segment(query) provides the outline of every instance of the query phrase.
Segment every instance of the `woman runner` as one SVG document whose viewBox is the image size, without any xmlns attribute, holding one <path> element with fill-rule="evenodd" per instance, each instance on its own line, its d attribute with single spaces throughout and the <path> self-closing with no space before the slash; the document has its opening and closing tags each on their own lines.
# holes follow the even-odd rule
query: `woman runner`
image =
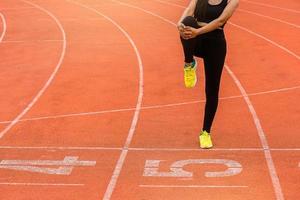
<svg viewBox="0 0 300 200">
<path fill-rule="evenodd" d="M 203 127 L 199 136 L 200 148 L 212 148 L 213 146 L 210 133 L 213 121 L 218 105 L 218 99 L 220 82 L 226 54 L 226 41 L 223 29 L 228 19 L 231 17 L 238 6 L 239 0 L 192 0 L 183 13 L 177 25 L 179 31 L 185 59 L 184 70 L 184 80 L 186 88 L 191 88 L 195 86 L 197 81 L 196 71 L 197 67 L 197 62 L 194 58 L 194 56 L 202 58 L 204 62 L 205 76 L 205 88 L 206 100 L 204 118 Z"/>
</svg>

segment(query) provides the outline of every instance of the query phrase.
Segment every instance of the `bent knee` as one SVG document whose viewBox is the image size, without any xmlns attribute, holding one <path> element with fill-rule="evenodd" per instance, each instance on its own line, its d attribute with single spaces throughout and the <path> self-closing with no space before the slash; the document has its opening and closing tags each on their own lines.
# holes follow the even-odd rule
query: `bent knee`
<svg viewBox="0 0 300 200">
<path fill-rule="evenodd" d="M 191 16 L 189 16 L 185 17 L 182 21 L 182 23 L 186 26 L 195 27 L 193 28 L 198 28 L 199 26 L 195 18 Z"/>
</svg>

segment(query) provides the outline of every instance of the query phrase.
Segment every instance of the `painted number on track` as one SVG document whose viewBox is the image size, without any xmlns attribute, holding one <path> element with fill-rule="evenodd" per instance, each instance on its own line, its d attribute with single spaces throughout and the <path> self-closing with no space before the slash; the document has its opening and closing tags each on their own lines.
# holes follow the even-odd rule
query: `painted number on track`
<svg viewBox="0 0 300 200">
<path fill-rule="evenodd" d="M 63 160 L 59 161 L 60 160 L 2 160 L 0 163 L 0 169 L 7 169 L 21 171 L 25 171 L 39 173 L 47 174 L 64 175 L 69 175 L 73 172 L 72 171 L 75 166 L 94 166 L 96 165 L 96 161 L 79 161 L 77 156 L 66 156 Z M 50 168 L 45 166 L 53 166 Z M 58 168 L 53 168 L 56 167 Z"/>
<path fill-rule="evenodd" d="M 171 164 L 170 169 L 168 172 L 159 172 L 159 167 L 162 160 L 146 160 L 145 165 L 143 176 L 150 177 L 193 177 L 193 173 L 189 171 L 187 171 L 183 169 L 186 165 L 197 164 L 218 164 L 227 166 L 227 169 L 224 171 L 220 171 L 214 172 L 208 171 L 204 173 L 205 177 L 224 177 L 233 176 L 238 174 L 241 173 L 242 169 L 242 165 L 236 161 L 224 159 L 189 159 L 187 160 L 180 160 L 175 162 Z"/>
</svg>

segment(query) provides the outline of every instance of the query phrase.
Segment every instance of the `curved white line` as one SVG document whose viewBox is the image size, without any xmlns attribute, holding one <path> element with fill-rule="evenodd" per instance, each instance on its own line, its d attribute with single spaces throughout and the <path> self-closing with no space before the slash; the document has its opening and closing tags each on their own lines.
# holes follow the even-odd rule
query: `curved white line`
<svg viewBox="0 0 300 200">
<path fill-rule="evenodd" d="M 296 28 L 300 28 L 300 25 L 294 24 L 280 19 L 271 17 L 266 15 L 261 14 L 247 10 L 243 9 L 238 8 L 240 9 L 236 9 L 238 10 L 236 11 L 243 12 L 259 16 L 265 18 L 275 21 L 286 24 L 292 26 Z"/>
<path fill-rule="evenodd" d="M 299 13 L 300 13 L 300 11 L 286 8 L 275 6 L 274 6 L 267 4 L 255 2 L 246 0 L 241 0 L 244 2 L 250 3 L 251 4 L 255 4 L 267 7 L 278 9 L 290 12 Z"/>
<path fill-rule="evenodd" d="M 6 33 L 7 27 L 6 20 L 3 14 L 1 12 L 0 15 L 3 25 L 2 23 L 3 27 L 3 30 L 0 37 L 0 42 L 2 42 Z"/>
<path fill-rule="evenodd" d="M 31 5 L 44 12 L 48 15 L 55 21 L 62 33 L 63 39 L 62 52 L 57 65 L 56 67 L 47 81 L 40 91 L 37 94 L 34 98 L 20 114 L 7 126 L 4 130 L 0 132 L 0 139 L 17 123 L 18 123 L 21 118 L 28 112 L 43 94 L 49 86 L 53 80 L 61 66 L 63 59 L 65 55 L 66 49 L 66 34 L 60 22 L 59 21 L 52 13 L 45 9 L 33 3 L 29 2 L 25 0 L 21 0 L 24 2 Z"/>
<path fill-rule="evenodd" d="M 248 96 L 248 95 L 240 82 L 234 74 L 226 64 L 225 63 L 225 67 L 228 72 L 231 76 L 241 92 L 251 114 L 259 136 L 262 146 L 264 150 L 264 153 L 269 171 L 276 197 L 277 200 L 284 200 L 284 199 L 281 187 L 277 173 L 275 167 L 271 154 L 270 150 L 265 134 L 263 130 L 259 119 L 253 105 Z M 116 0 L 111 1 L 118 2 L 122 5 L 140 10 L 144 12 L 145 11 L 148 13 L 153 13 L 142 8 Z M 176 24 L 172 22 L 171 24 L 175 26 L 176 26 Z"/>
<path fill-rule="evenodd" d="M 17 10 L 22 10 L 33 9 L 36 7 L 21 7 L 17 8 L 1 8 L 0 11 L 4 11 Z"/>
<path fill-rule="evenodd" d="M 299 60 L 300 60 L 300 56 L 295 53 L 294 52 L 279 44 L 259 34 L 246 28 L 239 25 L 235 24 L 231 22 L 227 22 L 231 25 L 247 32 L 266 41 L 267 41 L 277 47 L 291 55 Z"/>
<path fill-rule="evenodd" d="M 35 147 L 29 146 L 0 146 L 0 149 L 33 149 L 54 150 L 106 150 L 115 151 L 122 150 L 122 148 L 114 147 L 93 147 L 73 146 L 66 147 L 52 146 L 33 146 Z M 128 150 L 133 151 L 264 151 L 264 149 L 262 148 L 222 148 L 204 149 L 194 148 L 196 149 L 182 148 L 128 148 Z M 274 151 L 300 151 L 300 148 L 272 148 L 269 150 Z"/>
<path fill-rule="evenodd" d="M 274 191 L 275 189 L 276 199 L 279 200 L 284 200 L 284 198 L 280 183 L 275 167 L 273 160 L 271 155 L 270 148 L 267 141 L 266 136 L 261 125 L 259 118 L 251 101 L 248 95 L 240 82 L 234 74 L 226 64 L 225 66 L 226 68 L 230 75 L 231 75 L 242 94 L 246 103 L 247 103 L 249 110 L 252 116 L 262 145 L 269 170 L 270 175 L 273 185 Z"/>
<path fill-rule="evenodd" d="M 84 116 L 98 115 L 102 114 L 111 113 L 122 112 L 133 111 L 136 109 L 134 108 L 124 108 L 122 109 L 105 110 L 88 112 L 74 113 L 65 114 L 50 116 L 44 116 L 31 118 L 27 118 L 19 120 L 19 122 L 34 121 L 52 119 L 67 118 L 69 117 Z M 206 101 L 204 100 L 197 100 L 195 101 L 191 101 L 174 103 L 157 105 L 147 106 L 145 106 L 141 107 L 141 110 L 155 109 L 159 109 L 169 107 L 174 107 L 187 105 L 194 104 L 203 103 Z M 282 92 L 298 89 L 300 89 L 300 86 L 294 86 L 296 87 L 283 88 L 279 89 L 260 92 L 254 93 L 248 93 L 248 96 L 256 96 L 260 95 L 267 94 Z M 223 100 L 241 98 L 244 96 L 242 95 L 233 95 L 235 96 L 220 97 L 219 100 Z M 0 124 L 6 124 L 11 123 L 11 121 L 0 121 Z"/>
<path fill-rule="evenodd" d="M 116 165 L 112 176 L 109 183 L 106 191 L 104 195 L 103 200 L 108 200 L 110 199 L 115 187 L 126 158 L 130 144 L 134 135 L 138 120 L 141 108 L 143 96 L 144 75 L 143 70 L 143 65 L 141 57 L 138 49 L 130 35 L 116 22 L 114 20 L 95 9 L 87 6 L 83 4 L 76 2 L 68 1 L 80 6 L 89 10 L 101 16 L 109 21 L 119 29 L 124 35 L 128 40 L 133 48 L 135 53 L 137 57 L 139 68 L 139 92 L 136 106 L 134 114 L 127 138 L 125 143 L 122 149 L 122 151 Z"/>
<path fill-rule="evenodd" d="M 299 60 L 300 60 L 300 56 L 295 53 L 294 52 L 279 44 L 259 34 L 248 29 L 244 27 L 231 22 L 229 22 L 227 23 L 238 28 L 245 31 L 258 37 L 269 42 L 270 43 L 286 52 L 293 56 Z M 185 7 L 181 5 L 176 4 L 167 2 L 160 0 L 153 0 L 164 4 L 172 5 L 181 8 L 185 9 Z M 115 0 L 111 0 L 113 1 Z"/>
<path fill-rule="evenodd" d="M 300 11 L 289 9 L 275 6 L 267 5 L 269 4 L 257 3 L 245 0 L 242 0 L 242 1 L 254 4 L 262 5 L 268 7 L 279 9 L 280 9 L 291 12 L 300 13 Z M 169 2 L 160 0 L 155 0 L 153 1 L 162 2 L 160 3 L 171 5 L 177 7 L 182 7 L 186 8 L 184 6 Z"/>
</svg>

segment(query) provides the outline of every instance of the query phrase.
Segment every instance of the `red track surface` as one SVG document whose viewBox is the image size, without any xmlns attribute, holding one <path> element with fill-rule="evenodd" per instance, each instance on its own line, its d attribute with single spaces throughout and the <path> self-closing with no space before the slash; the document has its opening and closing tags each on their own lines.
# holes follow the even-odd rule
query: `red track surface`
<svg viewBox="0 0 300 200">
<path fill-rule="evenodd" d="M 300 3 L 294 0 L 282 1 L 241 0 L 239 8 L 226 27 L 228 52 L 222 80 L 221 99 L 213 130 L 214 150 L 199 150 L 197 137 L 201 128 L 204 103 L 203 68 L 199 67 L 198 73 L 200 81 L 194 90 L 185 89 L 182 82 L 182 51 L 175 25 L 188 1 L 186 0 L 84 0 L 79 1 L 45 0 L 20 1 L 16 0 L 2 0 L 0 4 L 0 33 L 3 37 L 0 46 L 1 59 L 0 102 L 0 199 L 11 200 L 35 200 L 39 199 L 90 200 L 100 199 L 109 200 L 195 200 L 243 200 L 247 199 L 268 200 L 294 200 L 299 198 L 300 184 L 300 122 L 299 100 L 300 96 L 300 39 Z M 170 166 L 178 161 L 197 162 L 181 166 L 184 170 L 192 173 L 192 177 L 175 177 L 148 175 L 144 172 L 155 167 L 145 164 L 151 160 L 160 161 L 158 172 L 170 172 Z M 205 172 L 220 172 L 228 170 L 227 162 L 239 164 L 234 169 L 243 171 L 228 176 L 206 177 Z M 77 162 L 63 161 L 69 157 L 75 158 Z M 216 164 L 221 159 L 224 164 Z M 84 162 L 95 163 L 85 165 Z"/>
</svg>

